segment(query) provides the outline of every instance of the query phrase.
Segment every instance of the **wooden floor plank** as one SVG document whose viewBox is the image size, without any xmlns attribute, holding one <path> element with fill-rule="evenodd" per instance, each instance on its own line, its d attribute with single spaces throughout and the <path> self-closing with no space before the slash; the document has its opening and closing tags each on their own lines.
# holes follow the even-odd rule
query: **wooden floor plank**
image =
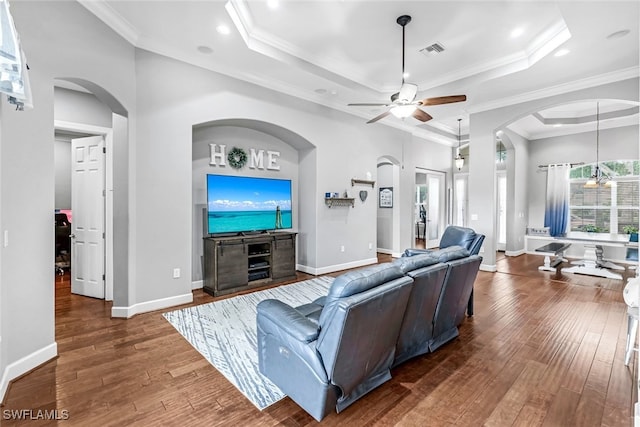
<svg viewBox="0 0 640 427">
<path fill-rule="evenodd" d="M 621 294 L 625 282 L 570 274 L 538 272 L 541 256 L 506 257 L 498 254 L 498 273 L 479 272 L 475 285 L 475 316 L 463 320 L 459 337 L 433 353 L 414 358 L 393 369 L 391 379 L 338 414 L 332 413 L 320 423 L 326 426 L 490 426 L 556 426 L 593 425 L 623 427 L 632 425 L 632 402 L 638 399 L 634 388 L 635 358 L 628 368 L 623 363 L 626 334 L 626 308 Z M 145 313 L 126 320 L 110 318 L 111 303 L 70 294 L 69 278 L 56 276 L 56 337 L 60 356 L 10 384 L 2 410 L 40 409 L 69 411 L 70 419 L 58 424 L 66 426 L 275 426 L 310 426 L 318 423 L 288 397 L 260 412 L 212 366 L 157 312 Z M 195 289 L 193 305 L 219 300 Z M 48 425 L 24 421 L 2 420 L 2 425 Z M 299 281 L 313 277 L 299 272 Z M 380 255 L 380 262 L 389 261 L 389 256 Z"/>
</svg>

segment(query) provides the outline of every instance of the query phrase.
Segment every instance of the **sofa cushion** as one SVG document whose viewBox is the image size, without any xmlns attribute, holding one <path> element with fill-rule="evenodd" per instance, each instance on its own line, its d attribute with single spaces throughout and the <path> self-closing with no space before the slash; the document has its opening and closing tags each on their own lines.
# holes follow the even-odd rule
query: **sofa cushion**
<svg viewBox="0 0 640 427">
<path fill-rule="evenodd" d="M 437 257 L 434 257 L 431 252 L 423 254 L 407 257 L 402 257 L 394 260 L 391 264 L 398 266 L 402 272 L 406 274 L 407 272 L 412 271 L 425 267 L 436 264 L 439 262 Z"/>
<path fill-rule="evenodd" d="M 463 247 L 459 246 L 450 246 L 448 247 L 431 252 L 430 255 L 435 258 L 439 262 L 447 262 L 458 259 L 471 256 L 469 250 Z M 415 258 L 416 257 L 412 257 L 408 259 Z"/>
<path fill-rule="evenodd" d="M 324 302 L 325 306 L 338 299 L 366 291 L 382 284 L 403 276 L 403 272 L 396 266 L 391 263 L 383 263 L 362 268 L 342 274 L 335 279 Z"/>
</svg>

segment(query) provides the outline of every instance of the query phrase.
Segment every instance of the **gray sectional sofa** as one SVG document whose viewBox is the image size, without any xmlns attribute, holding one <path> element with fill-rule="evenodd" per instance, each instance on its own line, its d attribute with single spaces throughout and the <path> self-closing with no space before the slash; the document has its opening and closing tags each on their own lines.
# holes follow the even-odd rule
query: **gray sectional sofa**
<svg viewBox="0 0 640 427">
<path fill-rule="evenodd" d="M 258 304 L 257 333 L 260 371 L 314 418 L 319 421 L 334 409 L 339 412 L 367 393 L 391 378 L 390 370 L 410 358 L 433 351 L 458 336 L 458 327 L 462 322 L 482 258 L 461 246 L 450 246 L 442 249 L 397 259 L 390 263 L 379 264 L 348 272 L 337 277 L 332 284 L 327 296 L 305 305 L 294 308 L 278 300 L 265 300 Z"/>
</svg>

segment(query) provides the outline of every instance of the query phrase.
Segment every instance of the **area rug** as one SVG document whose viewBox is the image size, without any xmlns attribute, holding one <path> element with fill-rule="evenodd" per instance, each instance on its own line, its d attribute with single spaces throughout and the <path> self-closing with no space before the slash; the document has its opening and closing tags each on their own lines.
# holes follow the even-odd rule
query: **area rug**
<svg viewBox="0 0 640 427">
<path fill-rule="evenodd" d="M 214 302 L 165 313 L 163 315 L 192 346 L 197 350 L 259 409 L 263 409 L 285 397 L 284 393 L 259 372 L 258 364 L 256 322 L 256 307 L 259 302 L 266 299 L 277 299 L 295 307 L 312 301 L 319 297 L 326 295 L 334 277 L 323 276 L 317 278 L 238 296 Z"/>
</svg>

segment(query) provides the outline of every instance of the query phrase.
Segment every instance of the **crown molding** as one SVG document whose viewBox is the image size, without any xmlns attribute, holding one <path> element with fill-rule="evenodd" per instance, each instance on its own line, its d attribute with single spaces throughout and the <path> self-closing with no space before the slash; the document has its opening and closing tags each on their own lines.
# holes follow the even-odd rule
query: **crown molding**
<svg viewBox="0 0 640 427">
<path fill-rule="evenodd" d="M 140 36 L 140 34 L 138 30 L 103 0 L 77 0 L 80 4 L 101 20 L 132 45 L 137 46 Z"/>
<path fill-rule="evenodd" d="M 475 105 L 468 107 L 469 114 L 473 114 L 540 99 L 558 95 L 597 86 L 640 77 L 640 66 L 636 66 L 583 79 L 521 94 Z"/>
</svg>

